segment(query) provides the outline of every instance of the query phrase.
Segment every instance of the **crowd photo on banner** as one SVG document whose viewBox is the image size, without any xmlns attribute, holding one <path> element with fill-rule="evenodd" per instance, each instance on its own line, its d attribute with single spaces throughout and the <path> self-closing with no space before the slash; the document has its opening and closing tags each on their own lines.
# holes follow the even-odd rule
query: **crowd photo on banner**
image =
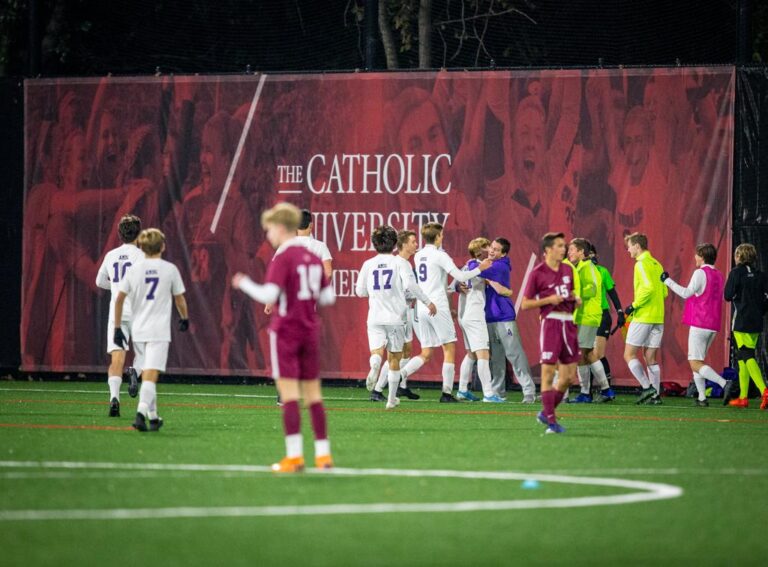
<svg viewBox="0 0 768 567">
<path fill-rule="evenodd" d="M 333 291 L 334 301 L 316 298 L 322 321 L 317 347 L 319 377 L 366 379 L 372 396 L 394 408 L 402 397 L 416 396 L 407 380 L 438 380 L 447 399 L 504 401 L 511 377 L 522 387 L 521 401 L 543 400 L 542 424 L 556 425 L 555 408 L 572 382 L 572 396 L 607 401 L 616 395 L 610 385 L 641 385 L 643 402 L 658 399 L 663 382 L 696 383 L 702 405 L 705 380 L 727 387 L 719 372 L 728 362 L 729 308 L 726 299 L 738 301 L 749 287 L 753 249 L 736 251 L 737 274 L 731 274 L 730 203 L 732 189 L 735 81 L 733 68 L 680 67 L 672 68 L 304 75 L 50 79 L 25 81 L 25 188 L 21 349 L 23 370 L 102 372 L 111 361 L 110 376 L 129 363 L 111 356 L 116 307 L 146 282 L 132 279 L 129 258 L 105 255 L 128 244 L 152 251 L 159 269 L 174 273 L 172 287 L 157 291 L 186 324 L 163 324 L 163 338 L 173 345 L 162 354 L 137 350 L 143 364 L 159 355 L 156 371 L 197 375 L 274 375 L 269 317 L 285 317 L 280 299 L 251 301 L 236 274 L 263 283 L 278 252 L 262 226 L 262 214 L 283 202 L 305 210 L 293 230 L 320 263 L 307 265 L 307 285 Z M 740 370 L 754 371 L 754 329 L 747 323 L 736 338 Z M 133 233 L 127 217 L 158 233 Z M 400 334 L 397 317 L 409 319 L 411 332 Z M 160 427 L 149 405 L 145 427 Z M 402 315 L 394 295 L 408 297 Z M 557 353 L 545 348 L 558 332 Z M 469 385 L 475 375 L 480 383 L 476 398 Z"/>
</svg>

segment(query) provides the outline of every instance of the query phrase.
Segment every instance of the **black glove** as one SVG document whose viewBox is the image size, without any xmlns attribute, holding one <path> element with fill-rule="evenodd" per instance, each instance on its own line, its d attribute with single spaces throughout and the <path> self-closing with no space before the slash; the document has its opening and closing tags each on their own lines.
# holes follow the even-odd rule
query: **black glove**
<svg viewBox="0 0 768 567">
<path fill-rule="evenodd" d="M 593 255 L 590 259 L 591 261 L 594 265 L 598 265 L 598 258 L 594 256 Z"/>
<path fill-rule="evenodd" d="M 660 280 L 663 282 L 665 282 L 665 280 L 669 278 L 669 273 L 665 271 L 663 272 L 662 272 L 660 276 Z"/>
<path fill-rule="evenodd" d="M 624 313 L 626 316 L 630 316 L 634 311 L 635 309 L 631 303 L 630 305 L 625 308 Z"/>
<path fill-rule="evenodd" d="M 125 350 L 128 342 L 121 328 L 114 328 L 113 342 L 119 347 L 124 350 Z"/>
<path fill-rule="evenodd" d="M 178 324 L 178 328 L 180 332 L 185 332 L 188 330 L 189 326 L 189 320 L 187 319 L 180 319 Z"/>
<path fill-rule="evenodd" d="M 626 321 L 625 313 L 623 311 L 619 310 L 617 313 L 617 323 L 618 327 L 622 327 L 625 325 Z"/>
</svg>

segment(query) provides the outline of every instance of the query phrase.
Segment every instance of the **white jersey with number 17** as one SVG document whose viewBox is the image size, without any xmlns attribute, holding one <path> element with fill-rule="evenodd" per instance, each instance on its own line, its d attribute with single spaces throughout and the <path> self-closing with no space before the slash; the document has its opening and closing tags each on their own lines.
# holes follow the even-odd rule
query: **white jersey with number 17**
<svg viewBox="0 0 768 567">
<path fill-rule="evenodd" d="M 405 294 L 406 289 L 413 280 L 413 276 L 409 265 L 405 267 L 398 256 L 390 254 L 380 254 L 364 262 L 360 270 L 356 284 L 356 294 L 361 297 L 369 297 L 369 311 L 367 320 L 368 324 L 385 325 L 404 324 L 407 304 Z"/>
</svg>

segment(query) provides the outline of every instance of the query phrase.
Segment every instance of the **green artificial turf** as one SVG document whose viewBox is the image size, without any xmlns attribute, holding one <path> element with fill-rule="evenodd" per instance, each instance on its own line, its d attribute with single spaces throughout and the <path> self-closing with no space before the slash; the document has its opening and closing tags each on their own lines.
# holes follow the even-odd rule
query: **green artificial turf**
<svg viewBox="0 0 768 567">
<path fill-rule="evenodd" d="M 129 428 L 137 401 L 122 393 L 122 418 L 108 418 L 106 385 L 86 383 L 3 382 L 0 386 L 0 512 L 23 510 L 201 509 L 194 518 L 0 520 L 0 553 L 2 565 L 439 565 L 765 565 L 768 543 L 768 412 L 759 412 L 755 399 L 748 410 L 725 408 L 715 399 L 710 408 L 695 408 L 689 399 L 666 398 L 663 407 L 635 406 L 632 396 L 621 396 L 614 404 L 564 405 L 559 408 L 566 435 L 545 435 L 534 417 L 540 406 L 523 406 L 515 393 L 507 404 L 438 404 L 436 390 L 425 390 L 419 402 L 404 400 L 397 410 L 385 411 L 382 404 L 367 401 L 367 391 L 351 388 L 325 389 L 334 458 L 338 468 L 522 472 L 529 481 L 538 478 L 535 473 L 645 481 L 681 487 L 684 493 L 678 498 L 615 505 L 487 511 L 221 517 L 207 515 L 213 507 L 280 507 L 348 504 L 536 500 L 613 496 L 638 492 L 624 487 L 559 483 L 446 477 L 302 474 L 283 476 L 252 470 L 183 470 L 181 464 L 268 466 L 284 454 L 280 410 L 274 405 L 274 388 L 263 386 L 158 385 L 158 408 L 166 423 L 161 432 L 141 434 Z M 313 461 L 309 418 L 304 414 L 305 445 L 309 465 Z M 42 462 L 80 463 L 37 465 Z M 149 463 L 167 468 L 137 466 Z"/>
</svg>

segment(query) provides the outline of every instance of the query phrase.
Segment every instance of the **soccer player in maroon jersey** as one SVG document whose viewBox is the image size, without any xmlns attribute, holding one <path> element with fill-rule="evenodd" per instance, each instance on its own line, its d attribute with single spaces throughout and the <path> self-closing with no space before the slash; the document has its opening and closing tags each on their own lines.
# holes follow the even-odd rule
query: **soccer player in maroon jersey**
<svg viewBox="0 0 768 567">
<path fill-rule="evenodd" d="M 232 280 L 232 286 L 242 291 L 255 300 L 265 304 L 275 304 L 269 327 L 272 370 L 283 403 L 282 409 L 286 443 L 286 457 L 271 467 L 276 472 L 298 472 L 304 469 L 303 442 L 300 425 L 299 399 L 302 398 L 310 413 L 315 439 L 315 464 L 317 468 L 329 468 L 333 466 L 319 379 L 319 337 L 320 321 L 315 305 L 329 305 L 335 302 L 333 290 L 323 270 L 322 261 L 295 239 L 302 214 L 297 207 L 286 203 L 280 203 L 262 214 L 261 223 L 267 232 L 267 239 L 278 252 L 269 265 L 265 284 L 258 284 L 242 273 L 237 273 Z"/>
<path fill-rule="evenodd" d="M 580 357 L 577 327 L 573 319 L 573 312 L 582 300 L 574 294 L 574 274 L 571 266 L 562 262 L 566 252 L 566 245 L 563 233 L 551 233 L 544 234 L 541 243 L 544 254 L 544 261 L 535 266 L 531 273 L 523 298 L 522 310 L 540 308 L 541 390 L 543 410 L 537 417 L 538 421 L 547 426 L 546 433 L 562 433 L 566 430 L 556 421 L 555 409 L 562 400 L 576 373 L 576 365 Z M 554 377 L 556 368 L 560 376 L 557 385 L 553 386 Z"/>
</svg>

